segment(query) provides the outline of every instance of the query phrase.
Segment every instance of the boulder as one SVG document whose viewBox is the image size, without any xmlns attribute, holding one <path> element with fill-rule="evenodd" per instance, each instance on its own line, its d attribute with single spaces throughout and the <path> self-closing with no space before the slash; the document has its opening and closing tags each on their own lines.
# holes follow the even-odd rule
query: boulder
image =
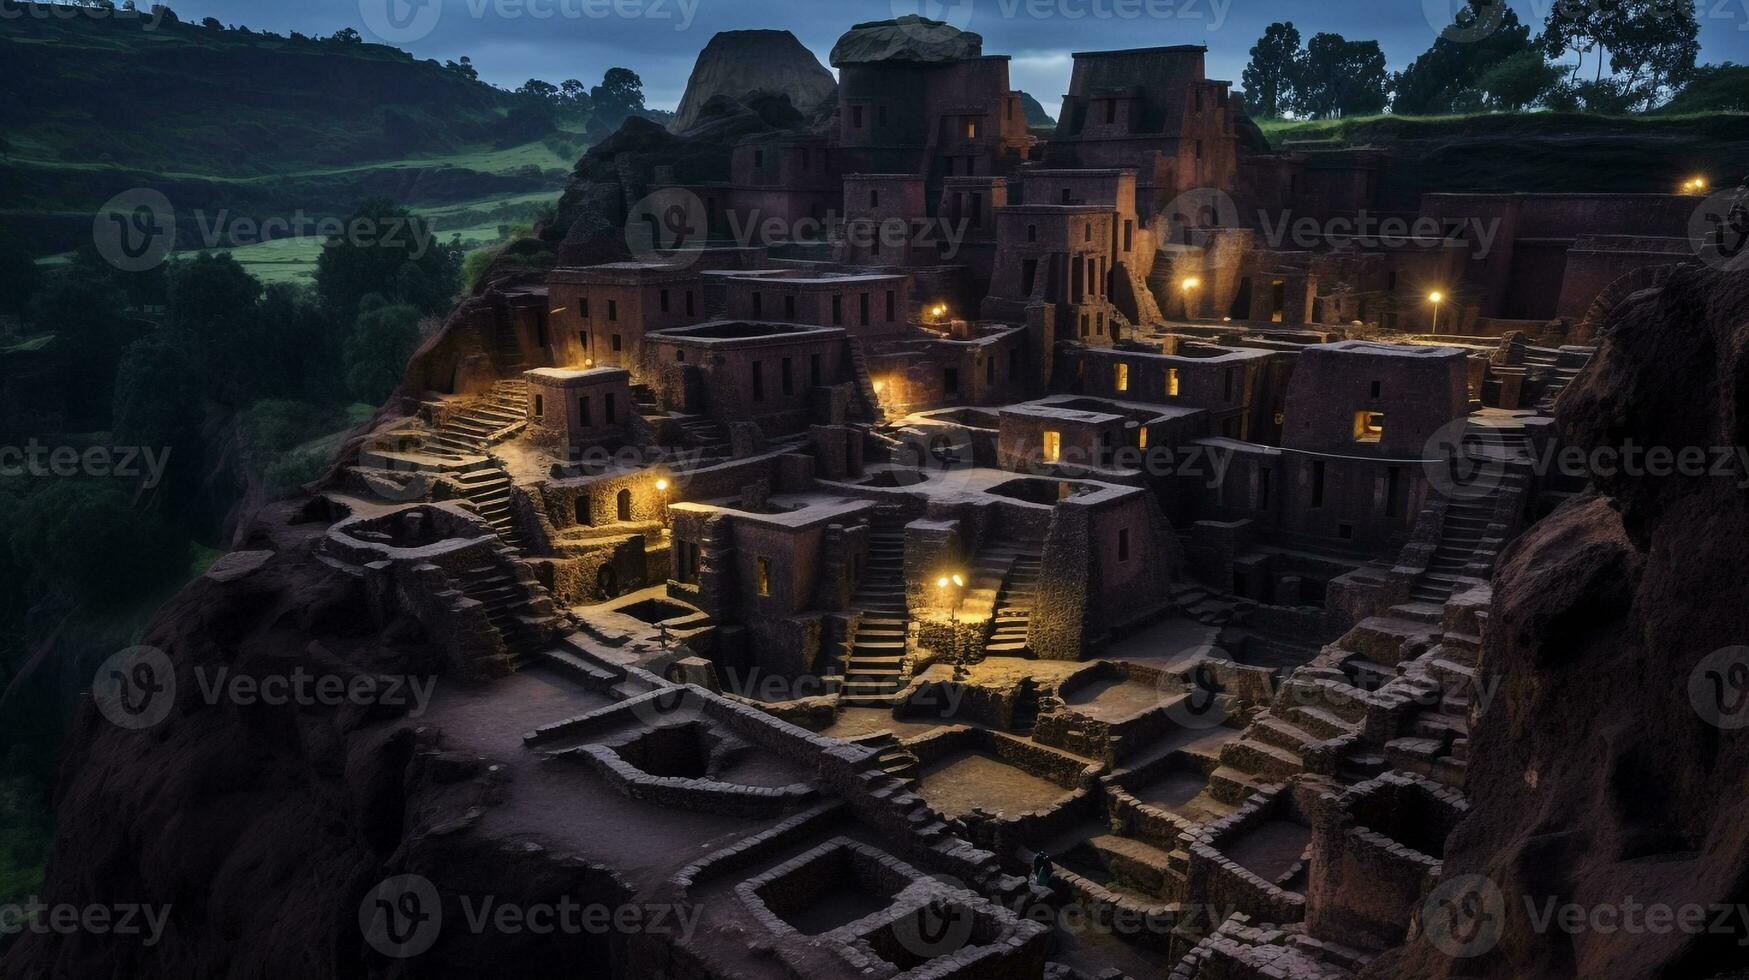
<svg viewBox="0 0 1749 980">
<path fill-rule="evenodd" d="M 962 31 L 946 23 L 927 19 L 916 15 L 907 15 L 898 19 L 857 24 L 840 38 L 830 53 L 830 63 L 836 67 L 887 62 L 902 63 L 945 63 L 980 57 L 983 38 L 978 34 Z"/>
<path fill-rule="evenodd" d="M 697 59 L 672 126 L 673 132 L 684 133 L 699 122 L 708 104 L 718 96 L 745 103 L 756 93 L 786 96 L 793 110 L 806 117 L 836 96 L 836 83 L 830 72 L 790 32 L 769 29 L 720 32 L 711 39 Z"/>
</svg>

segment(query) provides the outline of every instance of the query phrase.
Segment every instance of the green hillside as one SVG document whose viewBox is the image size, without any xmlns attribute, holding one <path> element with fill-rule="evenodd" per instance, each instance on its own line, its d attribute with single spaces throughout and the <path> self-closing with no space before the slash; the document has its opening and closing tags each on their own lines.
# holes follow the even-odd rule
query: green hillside
<svg viewBox="0 0 1749 980">
<path fill-rule="evenodd" d="M 0 20 L 0 83 L 17 96 L 0 102 L 0 219 L 38 255 L 65 251 L 89 241 L 91 214 L 112 196 L 137 187 L 161 190 L 177 209 L 180 247 L 204 245 L 195 214 L 255 217 L 342 215 L 364 197 L 382 195 L 425 208 L 456 209 L 490 216 L 464 225 L 498 224 L 505 204 L 555 195 L 583 145 L 580 137 L 518 113 L 519 98 L 433 61 L 419 61 L 397 48 L 332 39 L 291 38 L 166 21 L 146 30 L 145 20 L 19 17 Z"/>
<path fill-rule="evenodd" d="M 1259 122 L 1275 149 L 1312 151 L 1345 147 L 1376 147 L 1391 150 L 1393 160 L 1382 186 L 1383 203 L 1389 208 L 1412 209 L 1425 192 L 1669 193 L 1690 176 L 1705 175 L 1716 185 L 1737 183 L 1749 170 L 1749 113 L 1720 112 L 1679 115 L 1604 116 L 1591 114 L 1540 112 L 1431 117 L 1378 116 L 1318 121 L 1263 120 Z"/>
</svg>

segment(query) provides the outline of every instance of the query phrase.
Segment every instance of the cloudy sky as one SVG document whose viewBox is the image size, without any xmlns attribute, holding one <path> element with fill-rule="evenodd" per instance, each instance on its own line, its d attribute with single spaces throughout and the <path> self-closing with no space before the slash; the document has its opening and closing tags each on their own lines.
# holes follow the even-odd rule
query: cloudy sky
<svg viewBox="0 0 1749 980">
<path fill-rule="evenodd" d="M 1393 68 L 1400 68 L 1428 47 L 1460 0 L 487 0 L 309 0 L 265 4 L 257 0 L 168 0 L 183 19 L 211 16 L 257 28 L 325 35 L 350 25 L 372 40 L 390 41 L 422 58 L 449 60 L 469 55 L 486 80 L 512 88 L 529 78 L 598 80 L 608 66 L 629 66 L 642 76 L 650 106 L 670 109 L 679 101 L 696 54 L 716 31 L 754 28 L 788 28 L 825 63 L 835 39 L 854 23 L 918 12 L 984 35 L 986 53 L 1012 55 L 1011 84 L 1034 94 L 1054 115 L 1068 83 L 1071 52 L 1184 43 L 1207 44 L 1210 76 L 1237 82 L 1249 49 L 1270 21 L 1292 20 L 1306 37 L 1325 31 L 1380 41 Z M 1701 6 L 1703 61 L 1749 62 L 1749 0 L 1706 0 Z M 1510 0 L 1522 19 L 1540 25 L 1554 0 Z"/>
</svg>

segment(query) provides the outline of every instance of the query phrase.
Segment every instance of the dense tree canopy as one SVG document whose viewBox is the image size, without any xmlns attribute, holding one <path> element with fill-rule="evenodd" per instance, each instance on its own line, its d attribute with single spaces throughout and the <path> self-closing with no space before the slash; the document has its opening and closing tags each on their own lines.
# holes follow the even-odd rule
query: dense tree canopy
<svg viewBox="0 0 1749 980">
<path fill-rule="evenodd" d="M 1242 75 L 1248 112 L 1261 117 L 1279 117 L 1293 105 L 1301 55 L 1301 34 L 1291 22 L 1269 24 L 1261 39 L 1250 51 L 1250 61 Z"/>
</svg>

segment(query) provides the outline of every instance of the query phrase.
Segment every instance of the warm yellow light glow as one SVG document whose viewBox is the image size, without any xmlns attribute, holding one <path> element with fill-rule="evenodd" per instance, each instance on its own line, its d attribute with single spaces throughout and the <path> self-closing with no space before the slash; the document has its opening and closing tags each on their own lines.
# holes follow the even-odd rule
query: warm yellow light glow
<svg viewBox="0 0 1749 980">
<path fill-rule="evenodd" d="M 558 308 L 550 311 L 550 315 L 557 315 L 566 312 L 568 308 Z"/>
<path fill-rule="evenodd" d="M 595 367 L 595 361 L 592 359 L 586 359 L 584 363 L 585 368 L 591 369 Z"/>
<path fill-rule="evenodd" d="M 1436 304 L 1442 302 L 1444 298 L 1443 293 L 1435 291 L 1429 294 L 1429 300 Z"/>
<path fill-rule="evenodd" d="M 938 578 L 937 583 L 938 587 L 944 589 L 949 585 L 949 579 L 945 576 Z"/>
<path fill-rule="evenodd" d="M 1043 433 L 1043 451 L 1045 461 L 1053 463 L 1060 461 L 1061 451 L 1061 436 L 1059 431 L 1048 430 Z"/>
<path fill-rule="evenodd" d="M 659 492 L 663 492 L 667 491 L 669 484 L 666 479 L 658 479 L 655 484 L 656 488 Z"/>
<path fill-rule="evenodd" d="M 1200 287 L 1200 279 L 1196 277 L 1188 277 L 1182 280 L 1181 286 L 1186 291 L 1194 290 Z"/>
<path fill-rule="evenodd" d="M 965 582 L 961 575 L 956 574 L 951 577 L 953 584 L 957 587 L 964 587 Z"/>
</svg>

